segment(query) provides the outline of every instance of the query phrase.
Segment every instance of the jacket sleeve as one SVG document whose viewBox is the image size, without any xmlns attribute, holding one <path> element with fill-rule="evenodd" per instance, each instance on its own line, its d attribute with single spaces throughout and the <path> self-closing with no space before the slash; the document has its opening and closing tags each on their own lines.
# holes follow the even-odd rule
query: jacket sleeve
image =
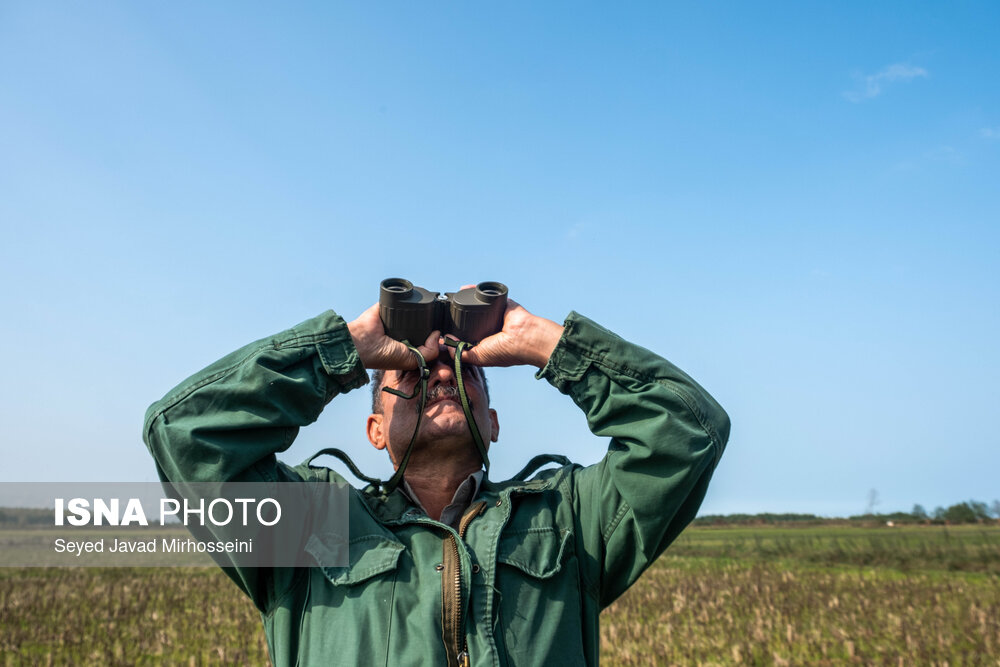
<svg viewBox="0 0 1000 667">
<path fill-rule="evenodd" d="M 578 549 L 582 547 L 585 584 L 598 596 L 601 609 L 619 597 L 678 535 L 695 516 L 729 436 L 730 420 L 719 404 L 691 378 L 674 365 L 642 347 L 630 343 L 574 312 L 566 320 L 564 333 L 546 366 L 537 374 L 570 396 L 584 412 L 593 434 L 612 438 L 608 452 L 598 464 L 576 470 L 565 480 L 573 503 Z"/>
<path fill-rule="evenodd" d="M 344 321 L 331 310 L 276 335 L 245 346 L 189 378 L 148 409 L 142 435 L 155 461 L 160 480 L 172 482 L 273 482 L 299 481 L 297 474 L 277 460 L 275 454 L 290 447 L 300 427 L 315 421 L 327 403 L 336 395 L 367 383 L 368 378 Z M 294 582 L 295 568 L 263 568 L 223 565 L 223 569 L 263 612 L 267 611 Z"/>
<path fill-rule="evenodd" d="M 367 383 L 368 379 L 343 318 L 329 311 L 276 335 L 247 345 L 190 377 L 147 410 L 143 435 L 162 479 L 173 482 L 270 482 L 281 481 L 275 453 L 288 449 L 301 427 L 315 421 L 327 403 L 336 395 Z"/>
</svg>

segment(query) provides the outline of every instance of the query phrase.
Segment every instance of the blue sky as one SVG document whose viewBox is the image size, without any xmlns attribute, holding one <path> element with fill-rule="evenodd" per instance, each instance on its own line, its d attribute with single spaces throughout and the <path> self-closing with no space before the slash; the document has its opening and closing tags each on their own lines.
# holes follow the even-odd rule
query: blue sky
<svg viewBox="0 0 1000 667">
<path fill-rule="evenodd" d="M 502 280 L 526 308 L 560 321 L 572 308 L 679 364 L 714 394 L 732 415 L 733 432 L 703 512 L 797 511 L 841 515 L 863 511 L 874 488 L 882 511 L 1000 498 L 997 410 L 1000 213 L 1000 54 L 995 37 L 1000 11 L 996 3 L 799 3 L 457 4 L 71 3 L 4 2 L 0 7 L 0 299 L 6 382 L 0 385 L 3 480 L 145 481 L 156 477 L 140 436 L 144 408 L 181 379 L 231 350 L 332 307 L 350 320 L 376 299 L 379 280 L 398 275 L 441 292 L 478 280 Z M 569 400 L 521 367 L 490 374 L 502 432 L 493 457 L 495 477 L 512 474 L 535 452 L 557 452 L 590 464 L 605 451 Z M 368 472 L 388 475 L 388 465 L 363 437 L 367 395 L 362 390 L 336 400 L 283 457 L 297 463 L 324 446 L 348 448 Z"/>
</svg>

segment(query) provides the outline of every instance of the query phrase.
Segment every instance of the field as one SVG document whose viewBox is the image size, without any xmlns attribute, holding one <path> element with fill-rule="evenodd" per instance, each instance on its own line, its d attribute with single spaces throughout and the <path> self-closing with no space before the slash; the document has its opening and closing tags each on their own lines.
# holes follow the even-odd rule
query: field
<svg viewBox="0 0 1000 667">
<path fill-rule="evenodd" d="M 973 527 L 862 528 L 846 526 L 790 528 L 690 528 L 642 580 L 602 615 L 603 663 L 611 665 L 728 664 L 790 665 L 1000 665 L 1000 529 Z"/>
<path fill-rule="evenodd" d="M 644 578 L 602 615 L 603 664 L 608 665 L 802 665 L 881 664 L 890 665 L 1000 665 L 1000 527 L 953 527 L 865 528 L 846 526 L 787 527 L 690 528 Z M 257 613 L 222 573 L 209 568 L 105 569 L 26 569 L 0 568 L 0 655 L 2 664 L 92 664 L 96 665 L 266 663 L 267 653 Z"/>
</svg>

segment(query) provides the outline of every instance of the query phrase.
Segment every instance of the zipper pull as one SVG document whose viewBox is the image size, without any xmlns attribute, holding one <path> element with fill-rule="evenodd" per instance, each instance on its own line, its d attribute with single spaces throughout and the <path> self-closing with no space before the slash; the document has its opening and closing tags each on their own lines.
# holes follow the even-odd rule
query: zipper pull
<svg viewBox="0 0 1000 667">
<path fill-rule="evenodd" d="M 470 665 L 469 655 L 467 651 L 462 651 L 458 656 L 458 663 L 459 667 L 469 667 Z"/>
</svg>

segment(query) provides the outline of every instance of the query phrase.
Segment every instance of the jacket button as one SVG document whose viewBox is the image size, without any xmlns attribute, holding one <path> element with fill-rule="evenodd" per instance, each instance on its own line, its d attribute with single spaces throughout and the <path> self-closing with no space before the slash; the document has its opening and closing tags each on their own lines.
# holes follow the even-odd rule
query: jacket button
<svg viewBox="0 0 1000 667">
<path fill-rule="evenodd" d="M 444 567 L 443 564 L 440 563 L 435 566 L 435 570 L 441 572 L 439 571 L 443 571 Z"/>
<path fill-rule="evenodd" d="M 471 569 L 474 574 L 478 574 L 480 571 L 480 566 L 477 564 L 473 564 Z"/>
<path fill-rule="evenodd" d="M 496 507 L 501 507 L 502 503 L 502 500 L 498 499 L 495 504 Z"/>
</svg>

